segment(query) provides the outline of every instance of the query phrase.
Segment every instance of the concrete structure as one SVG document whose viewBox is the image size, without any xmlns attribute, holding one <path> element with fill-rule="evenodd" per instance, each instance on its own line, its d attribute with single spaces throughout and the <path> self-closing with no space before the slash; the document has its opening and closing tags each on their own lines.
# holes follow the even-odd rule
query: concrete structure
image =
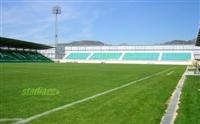
<svg viewBox="0 0 200 124">
<path fill-rule="evenodd" d="M 200 48 L 192 45 L 150 45 L 148 46 L 66 46 L 65 49 L 65 55 L 62 60 L 59 60 L 64 63 L 66 62 L 87 63 L 120 63 L 129 64 L 133 63 L 138 64 L 180 64 L 184 65 L 191 64 L 191 60 L 195 59 L 194 58 L 194 53 L 200 52 Z M 77 53 L 87 53 L 88 56 L 85 56 L 86 58 L 83 57 L 79 58 L 81 56 Z M 72 54 L 77 54 L 77 55 L 77 57 L 72 57 L 71 58 Z M 97 57 L 93 57 L 95 56 L 99 56 L 101 57 L 97 59 L 93 59 Z M 173 59 L 168 59 L 170 55 Z M 184 56 L 186 56 L 189 55 L 189 57 L 184 58 Z M 130 59 L 127 59 L 127 56 L 129 56 Z M 133 55 L 126 55 L 128 54 L 132 54 Z M 183 57 L 183 59 L 180 58 Z M 148 57 L 151 56 L 153 57 Z"/>
</svg>

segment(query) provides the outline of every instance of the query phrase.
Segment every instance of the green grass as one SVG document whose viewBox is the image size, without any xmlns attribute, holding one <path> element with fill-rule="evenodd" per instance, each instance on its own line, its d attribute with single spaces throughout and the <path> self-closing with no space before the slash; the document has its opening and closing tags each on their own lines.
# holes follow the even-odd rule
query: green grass
<svg viewBox="0 0 200 124">
<path fill-rule="evenodd" d="M 1 99 L 0 106 L 0 118 L 26 118 L 65 104 L 73 102 L 122 85 L 149 75 L 157 73 L 176 66 L 152 65 L 135 65 L 89 64 L 0 64 L 1 69 L 0 74 L 1 86 L 0 95 Z M 31 123 L 49 124 L 57 123 L 64 124 L 62 123 L 77 124 L 120 124 L 122 123 L 127 124 L 131 123 L 144 124 L 148 123 L 155 124 L 159 123 L 166 107 L 166 102 L 174 89 L 185 68 L 184 66 L 177 66 L 173 69 L 161 74 L 119 90 L 93 99 L 91 100 L 45 116 L 32 121 Z M 50 96 L 23 96 L 22 93 L 23 89 L 32 88 L 39 88 L 37 87 L 46 88 L 55 88 L 60 91 L 60 95 Z M 173 71 L 173 74 L 169 75 L 166 74 Z"/>
<path fill-rule="evenodd" d="M 180 107 L 179 109 L 177 118 L 175 122 L 177 123 L 175 124 L 200 124 L 200 77 L 194 76 L 189 76 L 186 81 L 182 92 L 181 98 L 181 102 Z"/>
</svg>

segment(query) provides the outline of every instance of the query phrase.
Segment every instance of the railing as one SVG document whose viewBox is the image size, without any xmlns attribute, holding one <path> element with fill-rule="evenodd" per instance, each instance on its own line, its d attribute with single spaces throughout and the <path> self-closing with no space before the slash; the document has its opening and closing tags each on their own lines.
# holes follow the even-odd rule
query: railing
<svg viewBox="0 0 200 124">
<path fill-rule="evenodd" d="M 165 51 L 169 50 L 176 51 L 199 51 L 200 49 L 200 47 L 198 47 L 191 45 L 154 45 L 150 46 L 69 46 L 65 47 L 65 51 Z"/>
</svg>

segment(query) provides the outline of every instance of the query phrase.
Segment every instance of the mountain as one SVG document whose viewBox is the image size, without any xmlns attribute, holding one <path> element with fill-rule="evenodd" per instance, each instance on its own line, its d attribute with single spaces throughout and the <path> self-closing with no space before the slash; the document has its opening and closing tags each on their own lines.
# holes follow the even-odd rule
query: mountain
<svg viewBox="0 0 200 124">
<path fill-rule="evenodd" d="M 195 44 L 195 39 L 191 40 L 186 40 L 188 41 L 184 40 L 176 40 L 168 41 L 160 44 L 163 45 L 191 45 Z"/>
<path fill-rule="evenodd" d="M 119 44 L 119 46 L 128 46 L 130 45 L 126 43 L 123 43 Z"/>
<path fill-rule="evenodd" d="M 69 43 L 67 43 L 64 45 L 71 46 L 104 46 L 105 44 L 103 42 L 99 41 L 86 40 L 82 40 L 80 41 L 73 41 Z"/>
<path fill-rule="evenodd" d="M 69 43 L 59 43 L 58 45 L 62 47 L 69 46 L 112 46 L 112 44 L 107 44 L 100 41 L 90 40 L 83 40 L 79 41 L 73 41 Z M 193 40 L 174 40 L 165 42 L 158 44 L 153 44 L 156 45 L 191 45 L 195 44 L 195 39 L 191 39 Z M 119 46 L 129 46 L 129 44 L 124 43 L 120 43 L 122 44 L 119 44 Z"/>
</svg>

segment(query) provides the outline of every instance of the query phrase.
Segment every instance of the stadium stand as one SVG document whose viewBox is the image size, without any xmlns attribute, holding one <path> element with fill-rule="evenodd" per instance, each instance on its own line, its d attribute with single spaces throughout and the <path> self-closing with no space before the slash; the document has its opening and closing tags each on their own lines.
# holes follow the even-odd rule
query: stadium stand
<svg viewBox="0 0 200 124">
<path fill-rule="evenodd" d="M 200 47 L 199 47 L 192 45 L 137 45 L 135 46 L 66 46 L 65 49 L 65 53 L 66 53 L 62 60 L 59 61 L 62 63 L 70 62 L 79 63 L 116 63 L 135 64 L 166 64 L 185 65 L 192 64 L 192 60 L 194 59 L 194 53 L 196 53 L 200 51 Z"/>
<path fill-rule="evenodd" d="M 67 57 L 66 55 L 66 59 L 73 59 L 78 60 L 87 59 L 87 57 L 91 54 L 89 53 L 70 53 Z"/>
<path fill-rule="evenodd" d="M 198 34 L 196 41 L 196 46 L 200 46 L 200 28 Z"/>
<path fill-rule="evenodd" d="M 122 54 L 123 53 L 95 53 L 89 58 L 92 60 L 118 60 Z"/>
<path fill-rule="evenodd" d="M 67 56 L 63 59 L 80 60 L 85 60 L 89 57 L 89 61 L 90 60 L 119 60 L 121 57 L 122 55 L 122 60 L 140 60 L 144 61 L 149 60 L 155 61 L 159 60 L 160 53 L 158 52 L 150 53 L 152 52 L 125 52 L 123 56 L 122 53 L 116 53 L 118 52 L 111 53 L 105 52 L 107 53 L 102 52 L 94 53 L 93 54 L 92 53 L 78 52 L 72 52 Z M 161 57 L 161 60 L 166 61 L 184 61 L 191 60 L 191 53 L 187 53 L 183 52 L 181 53 L 171 52 L 173 53 L 168 53 L 164 52 Z M 91 53 L 92 55 L 91 57 L 88 56 L 90 56 Z"/>
<path fill-rule="evenodd" d="M 124 57 L 123 55 L 123 60 L 158 60 L 159 58 L 160 53 L 125 53 Z"/>
<path fill-rule="evenodd" d="M 25 41 L 18 40 L 9 38 L 0 37 L 0 62 L 51 62 L 53 61 L 49 59 L 36 51 L 38 50 L 53 48 L 50 46 L 43 45 L 41 44 L 33 43 Z"/>
<path fill-rule="evenodd" d="M 162 60 L 167 61 L 173 60 L 178 61 L 191 60 L 191 53 L 163 53 L 162 58 Z"/>
</svg>

